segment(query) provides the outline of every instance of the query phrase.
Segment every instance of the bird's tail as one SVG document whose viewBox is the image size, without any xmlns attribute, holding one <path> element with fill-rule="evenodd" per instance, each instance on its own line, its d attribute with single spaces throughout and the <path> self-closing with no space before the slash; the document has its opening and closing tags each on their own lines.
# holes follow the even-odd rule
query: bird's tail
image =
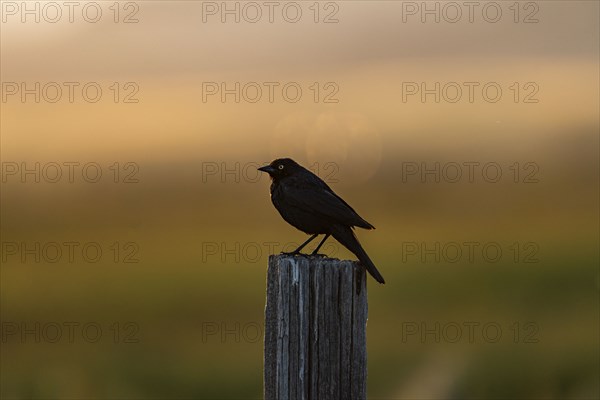
<svg viewBox="0 0 600 400">
<path fill-rule="evenodd" d="M 377 282 L 384 284 L 385 280 L 384 279 L 360 244 L 354 233 L 350 227 L 337 225 L 334 228 L 331 235 L 339 242 L 347 248 L 357 257 L 360 262 Z"/>
</svg>

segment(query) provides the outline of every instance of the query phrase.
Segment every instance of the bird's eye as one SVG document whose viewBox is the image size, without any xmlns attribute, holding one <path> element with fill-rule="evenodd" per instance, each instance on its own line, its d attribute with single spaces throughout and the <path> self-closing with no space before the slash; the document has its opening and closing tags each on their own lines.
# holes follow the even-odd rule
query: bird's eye
<svg viewBox="0 0 600 400">
<path fill-rule="evenodd" d="M 278 167 L 279 170 L 282 170 L 284 167 L 284 165 L 280 164 Z"/>
</svg>

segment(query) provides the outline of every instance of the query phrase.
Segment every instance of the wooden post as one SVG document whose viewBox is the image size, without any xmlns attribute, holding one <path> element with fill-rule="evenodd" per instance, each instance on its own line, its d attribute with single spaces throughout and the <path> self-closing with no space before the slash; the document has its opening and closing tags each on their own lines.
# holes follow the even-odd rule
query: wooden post
<svg viewBox="0 0 600 400">
<path fill-rule="evenodd" d="M 269 400 L 299 400 L 310 399 L 333 400 L 366 399 L 366 379 L 367 375 L 366 350 L 367 296 L 365 271 L 355 262 L 320 257 L 278 255 L 270 256 L 267 277 L 267 296 L 265 316 L 264 369 L 264 399 Z M 356 284 L 360 284 L 360 294 L 357 289 Z"/>
</svg>

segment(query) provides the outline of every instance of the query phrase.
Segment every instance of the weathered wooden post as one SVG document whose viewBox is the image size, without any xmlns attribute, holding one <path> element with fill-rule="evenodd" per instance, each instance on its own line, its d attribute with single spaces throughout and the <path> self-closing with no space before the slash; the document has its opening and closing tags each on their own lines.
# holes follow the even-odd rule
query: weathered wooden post
<svg viewBox="0 0 600 400">
<path fill-rule="evenodd" d="M 297 399 L 332 400 L 366 399 L 366 380 L 367 374 L 366 338 L 367 304 L 366 278 L 362 269 L 356 262 L 319 257 L 276 255 L 269 258 L 267 282 L 267 297 L 265 314 L 264 371 L 264 399 L 269 400 L 293 400 Z M 360 294 L 357 289 L 356 284 L 360 284 Z"/>
</svg>

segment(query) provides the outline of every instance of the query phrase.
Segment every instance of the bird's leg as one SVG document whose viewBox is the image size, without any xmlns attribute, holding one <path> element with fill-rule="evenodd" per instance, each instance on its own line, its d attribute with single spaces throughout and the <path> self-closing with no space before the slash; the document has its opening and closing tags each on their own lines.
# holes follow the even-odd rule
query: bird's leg
<svg viewBox="0 0 600 400">
<path fill-rule="evenodd" d="M 330 235 L 331 234 L 326 234 L 315 250 L 310 254 L 313 255 L 319 255 L 318 252 L 319 250 Z"/>
<path fill-rule="evenodd" d="M 293 252 L 289 253 L 282 253 L 284 254 L 291 255 L 295 255 L 299 254 L 302 249 L 313 240 L 318 236 L 318 234 L 314 234 L 306 241 L 295 250 Z"/>
</svg>

